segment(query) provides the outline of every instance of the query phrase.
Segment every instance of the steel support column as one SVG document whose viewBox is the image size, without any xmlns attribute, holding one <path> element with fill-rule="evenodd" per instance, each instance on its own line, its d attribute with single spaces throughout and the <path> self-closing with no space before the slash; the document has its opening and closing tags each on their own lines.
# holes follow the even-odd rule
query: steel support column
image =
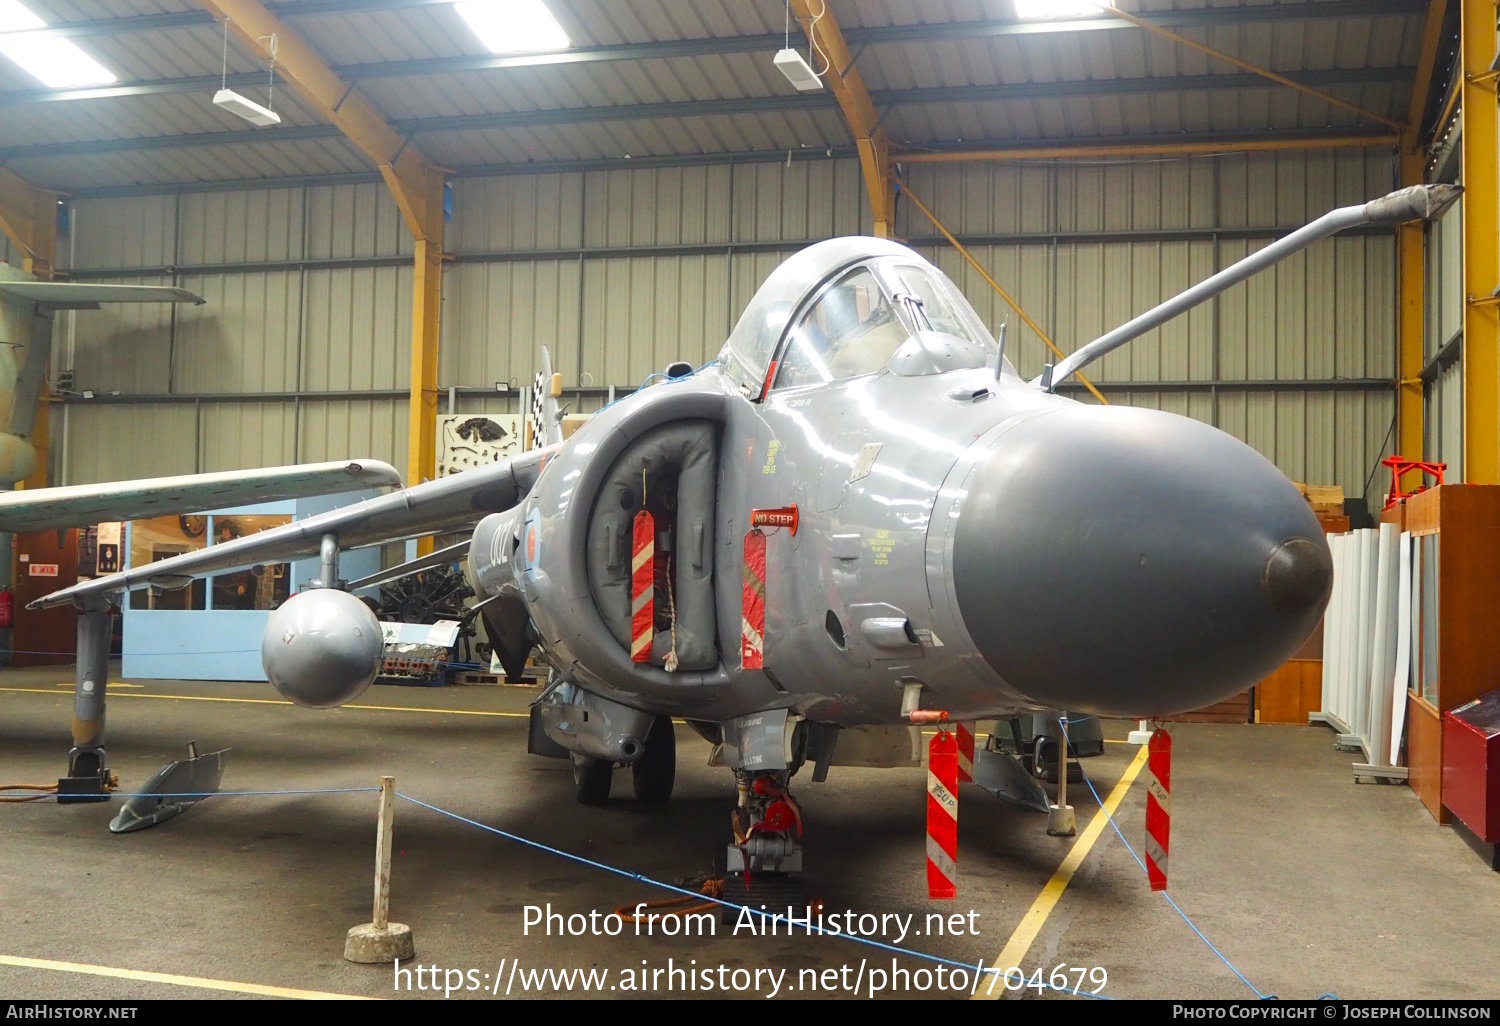
<svg viewBox="0 0 1500 1026">
<path fill-rule="evenodd" d="M 807 36 L 815 45 L 814 70 L 822 73 L 825 82 L 835 95 L 855 142 L 872 213 L 874 235 L 883 238 L 893 237 L 895 195 L 890 174 L 890 148 L 888 138 L 841 30 L 834 17 L 828 0 L 790 0 L 791 9 Z M 826 71 L 817 67 L 820 56 L 826 63 Z M 813 9 L 814 1 L 818 5 L 816 14 Z"/>
<path fill-rule="evenodd" d="M 435 425 L 444 225 L 443 190 L 446 171 L 436 166 L 394 128 L 372 104 L 328 67 L 296 33 L 256 0 L 199 0 L 200 5 L 229 23 L 230 29 L 240 41 L 268 60 L 267 44 L 274 38 L 277 46 L 276 68 L 295 90 L 371 159 L 386 182 L 416 243 L 410 395 L 410 434 L 407 475 L 408 486 L 430 479 L 435 475 Z M 421 551 L 430 551 L 431 539 L 418 544 Z"/>
<path fill-rule="evenodd" d="M 1422 460 L 1424 449 L 1424 383 L 1420 380 L 1425 358 L 1425 222 L 1414 222 L 1401 225 L 1398 236 L 1398 382 L 1397 407 L 1398 423 L 1394 452 L 1411 459 Z M 1421 184 L 1424 178 L 1425 156 L 1415 142 L 1404 136 L 1400 156 L 1400 173 L 1402 186 Z M 1419 473 L 1403 478 L 1403 488 L 1414 490 Z"/>
<path fill-rule="evenodd" d="M 1426 225 L 1418 221 L 1401 225 L 1398 236 L 1398 303 L 1397 410 L 1398 422 L 1394 451 L 1411 459 L 1423 459 L 1424 450 L 1425 387 L 1421 377 L 1425 362 L 1425 312 L 1426 308 L 1425 253 Z M 1423 40 L 1408 106 L 1407 126 L 1401 137 L 1398 151 L 1400 184 L 1405 187 L 1424 183 L 1426 158 L 1421 132 L 1448 0 L 1430 0 L 1424 26 Z M 1408 492 L 1420 486 L 1420 471 L 1404 476 L 1402 487 Z"/>
<path fill-rule="evenodd" d="M 1463 282 L 1464 292 L 1462 377 L 1464 430 L 1463 475 L 1465 483 L 1500 484 L 1500 318 L 1494 293 L 1500 281 L 1500 197 L 1497 193 L 1497 149 L 1500 145 L 1500 112 L 1491 71 L 1496 54 L 1496 0 L 1461 0 L 1461 108 L 1463 123 L 1461 170 L 1463 187 Z"/>
<path fill-rule="evenodd" d="M 438 171 L 427 174 L 421 205 L 408 208 L 405 186 L 393 181 L 391 187 L 402 206 L 416 240 L 409 413 L 408 463 L 407 482 L 409 486 L 435 477 L 435 426 L 439 400 L 438 382 L 443 262 L 444 258 L 443 177 Z M 432 539 L 426 539 L 418 544 L 424 555 Z"/>
</svg>

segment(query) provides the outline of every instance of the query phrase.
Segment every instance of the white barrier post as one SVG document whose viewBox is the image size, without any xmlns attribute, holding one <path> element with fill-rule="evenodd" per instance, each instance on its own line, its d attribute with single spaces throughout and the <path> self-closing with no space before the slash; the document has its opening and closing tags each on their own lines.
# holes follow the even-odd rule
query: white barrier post
<svg viewBox="0 0 1500 1026">
<path fill-rule="evenodd" d="M 348 932 L 344 957 L 348 960 L 361 963 L 386 963 L 415 957 L 412 929 L 404 924 L 389 922 L 390 875 L 395 797 L 393 776 L 381 776 L 381 796 L 377 829 L 376 866 L 374 885 L 374 905 L 372 922 L 353 927 Z"/>
</svg>

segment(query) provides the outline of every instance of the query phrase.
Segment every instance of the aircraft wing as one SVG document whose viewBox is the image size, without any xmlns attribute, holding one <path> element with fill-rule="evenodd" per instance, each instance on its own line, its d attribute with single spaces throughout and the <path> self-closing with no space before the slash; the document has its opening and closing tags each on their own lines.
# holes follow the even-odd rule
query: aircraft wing
<svg viewBox="0 0 1500 1026">
<path fill-rule="evenodd" d="M 0 532 L 32 532 L 111 521 L 143 519 L 169 514 L 192 513 L 233 506 L 374 488 L 400 487 L 400 474 L 390 465 L 376 460 L 354 460 L 250 470 L 37 489 L 0 493 Z"/>
<path fill-rule="evenodd" d="M 202 306 L 206 301 L 188 290 L 167 286 L 100 284 L 0 279 L 0 295 L 37 303 L 53 309 L 98 309 L 102 303 L 189 303 Z"/>
<path fill-rule="evenodd" d="M 504 511 L 519 503 L 530 490 L 556 445 L 523 453 L 517 457 L 428 482 L 262 532 L 81 583 L 46 596 L 30 604 L 38 608 L 95 600 L 114 592 L 154 584 L 176 588 L 192 577 L 241 566 L 281 562 L 318 553 L 323 535 L 334 535 L 342 549 L 452 531 L 471 525 L 489 513 Z"/>
</svg>

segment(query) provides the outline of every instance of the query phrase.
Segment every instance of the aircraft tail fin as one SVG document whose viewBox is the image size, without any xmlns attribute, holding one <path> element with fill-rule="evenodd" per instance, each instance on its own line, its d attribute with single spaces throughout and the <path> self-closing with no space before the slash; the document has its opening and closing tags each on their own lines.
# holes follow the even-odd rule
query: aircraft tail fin
<svg viewBox="0 0 1500 1026">
<path fill-rule="evenodd" d="M 531 448 L 537 448 L 562 442 L 562 413 L 558 402 L 561 392 L 561 375 L 553 372 L 549 350 L 544 345 L 541 349 L 540 367 L 533 384 L 531 407 Z"/>
</svg>

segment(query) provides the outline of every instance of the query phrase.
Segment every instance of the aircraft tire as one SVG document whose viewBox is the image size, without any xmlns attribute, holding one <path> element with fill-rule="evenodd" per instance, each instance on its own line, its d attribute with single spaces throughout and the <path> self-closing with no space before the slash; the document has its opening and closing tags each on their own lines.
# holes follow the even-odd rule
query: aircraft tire
<svg viewBox="0 0 1500 1026">
<path fill-rule="evenodd" d="M 590 757 L 573 755 L 572 766 L 576 801 L 586 805 L 602 805 L 608 800 L 611 788 L 614 767 L 613 763 Z"/>
<path fill-rule="evenodd" d="M 647 736 L 643 754 L 631 767 L 634 792 L 638 800 L 644 804 L 657 805 L 665 804 L 670 798 L 674 787 L 676 758 L 675 731 L 670 717 L 660 716 L 655 719 Z"/>
<path fill-rule="evenodd" d="M 1056 756 L 1057 742 L 1044 738 L 1039 738 L 1035 743 L 1032 769 L 1033 775 L 1044 780 L 1048 783 L 1055 784 L 1059 781 L 1058 761 Z M 1082 767 L 1077 761 L 1068 762 L 1068 780 L 1070 784 L 1083 782 Z"/>
</svg>

